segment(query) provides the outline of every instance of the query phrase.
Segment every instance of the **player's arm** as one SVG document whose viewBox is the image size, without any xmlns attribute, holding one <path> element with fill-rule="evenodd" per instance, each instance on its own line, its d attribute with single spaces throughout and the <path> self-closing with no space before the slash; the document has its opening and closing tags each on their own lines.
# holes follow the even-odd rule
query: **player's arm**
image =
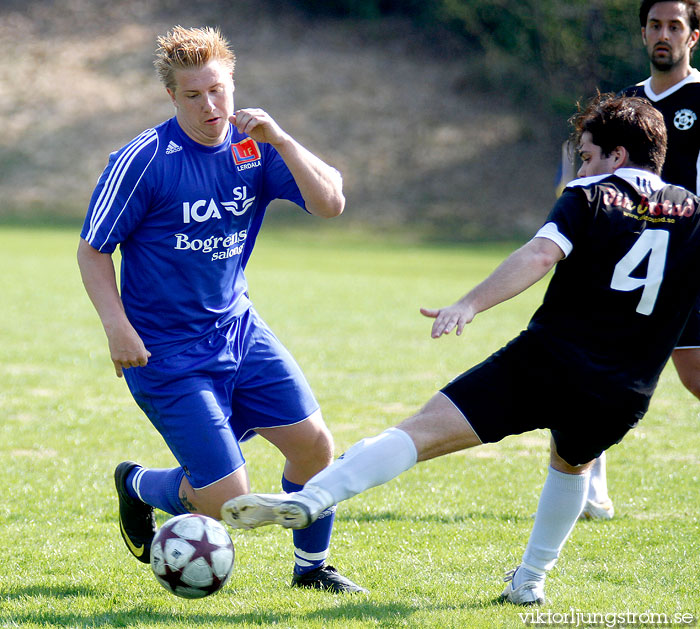
<svg viewBox="0 0 700 629">
<path fill-rule="evenodd" d="M 110 353 L 117 377 L 122 377 L 124 368 L 146 365 L 151 354 L 145 347 L 140 337 L 128 320 L 118 291 L 114 266 L 111 254 L 101 253 L 81 238 L 78 249 L 78 263 L 85 289 L 99 316 L 108 340 Z"/>
<path fill-rule="evenodd" d="M 269 143 L 275 148 L 289 169 L 301 193 L 306 205 L 306 209 L 312 214 L 326 218 L 330 218 L 340 215 L 344 209 L 345 201 L 342 189 L 342 176 L 337 170 L 306 149 L 287 133 L 262 109 L 243 109 L 237 111 L 229 120 L 236 126 L 239 132 L 247 134 L 257 142 Z"/>
<path fill-rule="evenodd" d="M 477 314 L 517 295 L 531 286 L 545 276 L 564 256 L 562 249 L 550 239 L 542 237 L 535 237 L 504 260 L 489 276 L 453 305 L 439 309 L 421 308 L 421 313 L 425 316 L 435 319 L 430 336 L 437 338 L 456 329 L 456 334 L 460 336 L 466 324 L 470 323 Z"/>
</svg>

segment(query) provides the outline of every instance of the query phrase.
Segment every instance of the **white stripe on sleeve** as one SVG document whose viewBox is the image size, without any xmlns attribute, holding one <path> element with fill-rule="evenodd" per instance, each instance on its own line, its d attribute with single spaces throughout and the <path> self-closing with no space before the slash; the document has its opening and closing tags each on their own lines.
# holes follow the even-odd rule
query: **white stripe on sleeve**
<svg viewBox="0 0 700 629">
<path fill-rule="evenodd" d="M 108 216 L 128 168 L 138 154 L 142 150 L 152 142 L 157 140 L 157 132 L 153 129 L 149 129 L 133 140 L 115 162 L 97 200 L 94 205 L 86 241 L 94 246 L 93 241 L 99 228 Z M 133 189 L 128 194 L 127 201 L 132 197 L 135 188 L 143 175 L 143 172 L 134 185 Z M 115 225 L 122 212 L 114 220 Z M 150 166 L 153 157 L 149 161 Z"/>
<path fill-rule="evenodd" d="M 564 254 L 564 257 L 568 257 L 573 249 L 573 245 L 558 229 L 557 225 L 553 222 L 548 222 L 536 233 L 534 237 L 539 237 L 546 238 L 552 241 L 560 247 Z"/>
</svg>

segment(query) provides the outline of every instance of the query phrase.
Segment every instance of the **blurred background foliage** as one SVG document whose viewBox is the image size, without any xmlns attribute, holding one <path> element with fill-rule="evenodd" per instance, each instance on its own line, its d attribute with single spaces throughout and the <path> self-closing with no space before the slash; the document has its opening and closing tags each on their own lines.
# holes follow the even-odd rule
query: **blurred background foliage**
<svg viewBox="0 0 700 629">
<path fill-rule="evenodd" d="M 0 223 L 80 222 L 108 154 L 174 113 L 170 100 L 153 74 L 154 39 L 176 24 L 218 26 L 236 50 L 236 106 L 265 108 L 293 136 L 343 172 L 348 207 L 341 220 L 331 222 L 343 228 L 353 221 L 379 234 L 404 230 L 417 237 L 459 241 L 529 237 L 538 228 L 554 201 L 562 141 L 568 135 L 567 120 L 578 102 L 600 90 L 617 90 L 646 78 L 649 72 L 640 37 L 637 0 L 178 0 L 0 0 L 0 46 L 9 53 L 0 71 Z M 272 211 L 268 221 L 304 221 L 297 212 Z"/>
<path fill-rule="evenodd" d="M 486 87 L 503 90 L 515 100 L 536 96 L 535 103 L 546 102 L 555 114 L 568 116 L 577 100 L 586 97 L 599 88 L 603 91 L 616 90 L 638 79 L 640 69 L 645 63 L 644 53 L 639 43 L 638 0 L 415 0 L 299 0 L 309 11 L 371 20 L 397 14 L 408 16 L 423 29 L 432 30 L 446 29 L 460 37 L 466 45 L 481 54 L 481 77 Z"/>
</svg>

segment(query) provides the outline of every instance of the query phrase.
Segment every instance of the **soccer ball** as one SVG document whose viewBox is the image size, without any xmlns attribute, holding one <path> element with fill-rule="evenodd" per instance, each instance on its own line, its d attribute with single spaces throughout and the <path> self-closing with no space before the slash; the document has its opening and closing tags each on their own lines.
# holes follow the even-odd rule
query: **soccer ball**
<svg viewBox="0 0 700 629">
<path fill-rule="evenodd" d="M 218 521 L 205 516 L 194 514 L 183 514 L 168 520 L 158 531 L 152 542 L 150 559 L 152 569 L 157 580 L 165 589 L 178 596 L 191 599 L 205 597 L 218 591 L 228 582 L 233 568 L 235 551 L 230 537 L 225 529 Z"/>
</svg>

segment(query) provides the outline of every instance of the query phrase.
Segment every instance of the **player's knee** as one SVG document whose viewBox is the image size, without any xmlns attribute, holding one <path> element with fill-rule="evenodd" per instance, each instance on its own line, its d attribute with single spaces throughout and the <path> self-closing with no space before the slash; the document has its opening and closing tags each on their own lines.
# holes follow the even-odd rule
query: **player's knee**
<svg viewBox="0 0 700 629">
<path fill-rule="evenodd" d="M 686 389 L 693 394 L 696 398 L 700 399 L 700 350 L 692 348 L 675 350 L 672 356 L 674 365 L 676 368 L 679 378 Z"/>
<path fill-rule="evenodd" d="M 316 433 L 307 445 L 309 449 L 302 453 L 302 458 L 306 459 L 311 465 L 319 471 L 332 463 L 334 455 L 334 442 L 330 431 L 324 427 L 324 429 Z"/>
<path fill-rule="evenodd" d="M 580 475 L 586 473 L 592 466 L 595 461 L 595 459 L 582 464 L 571 464 L 560 456 L 557 450 L 556 445 L 552 437 L 550 448 L 550 466 L 557 471 L 566 474 Z"/>
<path fill-rule="evenodd" d="M 308 432 L 306 443 L 302 445 L 303 457 L 314 461 L 319 468 L 319 470 L 327 466 L 332 462 L 334 455 L 334 442 L 332 434 L 319 413 L 317 416 L 312 416 L 310 424 L 314 428 Z"/>
<path fill-rule="evenodd" d="M 555 459 L 553 458 L 550 463 L 552 468 L 564 474 L 579 475 L 586 473 L 592 465 L 593 461 L 580 465 L 571 465 L 562 459 L 560 458 Z"/>
<path fill-rule="evenodd" d="M 332 463 L 334 456 L 333 440 L 329 431 L 325 429 L 311 434 L 302 442 L 295 443 L 293 448 L 287 447 L 285 451 L 287 462 L 285 469 L 285 473 L 289 479 L 302 484 Z"/>
<path fill-rule="evenodd" d="M 700 399 L 700 373 L 696 372 L 685 376 L 681 376 L 681 381 L 687 390 L 691 393 L 698 399 Z"/>
</svg>

